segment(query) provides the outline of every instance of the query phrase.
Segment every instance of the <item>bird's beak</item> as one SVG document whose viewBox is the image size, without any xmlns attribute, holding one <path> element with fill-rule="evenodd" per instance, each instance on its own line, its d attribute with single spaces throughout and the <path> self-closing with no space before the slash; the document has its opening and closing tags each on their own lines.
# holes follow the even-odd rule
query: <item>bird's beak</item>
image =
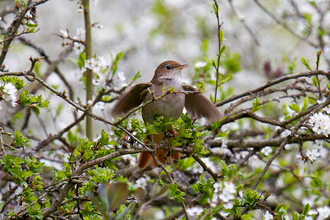
<svg viewBox="0 0 330 220">
<path fill-rule="evenodd" d="M 188 65 L 187 64 L 183 64 L 177 67 L 176 68 L 181 70 L 188 67 Z"/>
</svg>

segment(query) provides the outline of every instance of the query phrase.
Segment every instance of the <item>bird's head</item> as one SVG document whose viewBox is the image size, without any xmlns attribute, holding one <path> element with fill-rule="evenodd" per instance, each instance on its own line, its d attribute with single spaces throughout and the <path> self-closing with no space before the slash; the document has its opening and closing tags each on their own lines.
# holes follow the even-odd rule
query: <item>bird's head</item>
<svg viewBox="0 0 330 220">
<path fill-rule="evenodd" d="M 153 78 L 151 81 L 151 82 L 155 83 L 159 82 L 160 83 L 170 80 L 176 79 L 177 80 L 181 80 L 181 70 L 189 66 L 186 64 L 182 64 L 176 61 L 170 60 L 162 62 L 157 68 L 156 68 L 154 77 Z"/>
</svg>

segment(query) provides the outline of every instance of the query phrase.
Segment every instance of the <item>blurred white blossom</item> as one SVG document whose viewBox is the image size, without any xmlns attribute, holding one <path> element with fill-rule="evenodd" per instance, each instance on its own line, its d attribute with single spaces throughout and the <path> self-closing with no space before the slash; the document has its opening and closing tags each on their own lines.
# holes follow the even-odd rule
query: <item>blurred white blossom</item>
<svg viewBox="0 0 330 220">
<path fill-rule="evenodd" d="M 196 207 L 187 208 L 187 212 L 189 216 L 196 216 L 200 215 L 203 211 L 203 208 L 199 207 L 196 206 Z"/>
<path fill-rule="evenodd" d="M 219 196 L 219 200 L 220 199 L 225 202 L 229 202 L 231 200 L 235 198 L 233 194 L 228 191 L 224 190 L 223 191 Z"/>
<path fill-rule="evenodd" d="M 307 150 L 306 155 L 310 160 L 311 161 L 313 162 L 317 160 L 318 157 L 320 157 L 320 154 L 318 150 L 316 149 L 312 149 L 314 150 L 309 151 L 311 150 Z"/>
<path fill-rule="evenodd" d="M 325 140 L 315 140 L 315 144 L 312 146 L 316 149 L 321 149 L 323 145 L 324 141 Z"/>
<path fill-rule="evenodd" d="M 69 36 L 69 34 L 67 30 L 60 30 L 61 33 L 63 38 L 68 38 Z"/>
<path fill-rule="evenodd" d="M 269 156 L 270 154 L 271 152 L 272 154 L 272 150 L 273 151 L 271 147 L 267 146 L 268 147 L 264 147 L 261 151 L 261 154 L 262 152 L 265 156 Z"/>
<path fill-rule="evenodd" d="M 325 219 L 330 216 L 330 208 L 327 206 L 323 206 L 325 207 L 321 207 L 317 208 L 318 214 L 319 212 L 318 220 L 321 220 Z"/>
<path fill-rule="evenodd" d="M 98 56 L 98 60 L 99 66 L 103 68 L 107 68 L 110 64 L 106 59 L 104 56 Z"/>
<path fill-rule="evenodd" d="M 98 102 L 94 105 L 94 108 L 104 110 L 105 106 L 105 103 L 100 101 Z"/>
<path fill-rule="evenodd" d="M 95 73 L 99 73 L 101 69 L 99 63 L 95 58 L 90 58 L 92 59 L 87 59 L 86 58 L 84 67 L 91 70 Z"/>
<path fill-rule="evenodd" d="M 231 182 L 217 182 L 213 185 L 215 189 L 214 191 L 215 193 L 214 197 L 216 194 L 218 198 L 224 202 L 226 202 L 226 203 L 235 198 L 234 194 L 236 193 L 236 189 L 235 185 Z M 215 202 L 216 200 L 215 196 L 212 200 L 212 202 Z"/>
<path fill-rule="evenodd" d="M 266 220 L 268 220 L 273 219 L 273 215 L 269 213 L 268 209 L 263 215 L 263 219 Z"/>
<path fill-rule="evenodd" d="M 136 157 L 134 157 L 130 154 L 125 154 L 127 155 L 123 155 L 122 157 L 125 161 L 129 161 L 132 166 L 135 166 L 137 164 L 136 159 Z"/>
<path fill-rule="evenodd" d="M 201 68 L 206 66 L 207 64 L 208 63 L 204 61 L 200 61 L 195 63 L 194 62 L 194 66 L 197 68 Z"/>
<path fill-rule="evenodd" d="M 156 210 L 158 211 L 155 211 L 154 215 L 155 219 L 161 219 L 165 218 L 165 214 L 164 211 L 160 210 Z"/>
<path fill-rule="evenodd" d="M 16 94 L 17 90 L 15 86 L 11 83 L 7 83 L 4 85 L 3 92 L 3 98 L 7 101 L 11 101 L 12 106 L 14 107 L 16 106 L 17 96 Z"/>
<path fill-rule="evenodd" d="M 74 52 L 78 55 L 84 51 L 84 45 L 83 44 L 78 42 L 74 42 L 73 48 Z"/>
<path fill-rule="evenodd" d="M 80 40 L 84 34 L 85 36 L 85 29 L 81 27 L 77 28 L 77 34 L 79 38 Z"/>
<path fill-rule="evenodd" d="M 303 198 L 301 203 L 305 206 L 307 203 L 311 205 L 309 206 L 312 207 L 314 206 L 314 202 L 317 197 L 316 195 L 311 195 L 311 196 Z"/>
<path fill-rule="evenodd" d="M 85 68 L 81 69 L 76 68 L 78 69 L 72 70 L 70 71 L 68 75 L 69 80 L 73 81 L 74 82 L 79 81 L 82 77 L 85 70 Z"/>
<path fill-rule="evenodd" d="M 150 178 L 151 177 L 146 176 L 148 177 L 142 177 L 137 180 L 136 181 L 134 185 L 134 186 L 138 188 L 139 187 L 143 188 L 144 190 L 145 188 L 146 187 L 148 182 L 149 182 Z"/>
<path fill-rule="evenodd" d="M 216 193 L 220 192 L 222 189 L 222 183 L 220 182 L 215 182 L 213 186 L 214 186 L 215 190 L 213 191 Z"/>
</svg>

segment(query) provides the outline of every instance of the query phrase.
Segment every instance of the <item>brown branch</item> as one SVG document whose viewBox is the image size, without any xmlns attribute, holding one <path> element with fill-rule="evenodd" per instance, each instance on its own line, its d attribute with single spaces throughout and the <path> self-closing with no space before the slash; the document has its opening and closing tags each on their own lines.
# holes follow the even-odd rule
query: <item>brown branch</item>
<svg viewBox="0 0 330 220">
<path fill-rule="evenodd" d="M 256 93 L 261 91 L 267 88 L 285 81 L 297 78 L 304 77 L 310 77 L 316 75 L 324 75 L 328 77 L 330 77 L 330 71 L 326 70 L 313 70 L 315 71 L 302 72 L 284 76 L 276 79 L 265 84 L 253 90 L 250 90 L 246 92 L 239 94 L 227 99 L 217 103 L 216 102 L 216 106 L 221 106 L 225 104 L 229 103 L 237 99 Z"/>
<path fill-rule="evenodd" d="M 276 138 L 269 138 L 261 140 L 229 140 L 226 142 L 227 148 L 231 150 L 237 148 L 242 150 L 246 150 L 250 148 L 261 149 L 267 146 L 279 146 L 287 139 L 284 137 L 280 137 Z M 288 144 L 299 143 L 300 140 L 305 141 L 312 141 L 326 139 L 327 137 L 323 135 L 313 134 L 308 134 L 310 133 L 306 134 L 298 134 L 300 135 L 296 137 L 292 137 L 289 141 L 288 139 Z M 220 140 L 210 140 L 206 142 L 213 148 L 220 147 L 222 146 L 222 141 Z"/>
</svg>

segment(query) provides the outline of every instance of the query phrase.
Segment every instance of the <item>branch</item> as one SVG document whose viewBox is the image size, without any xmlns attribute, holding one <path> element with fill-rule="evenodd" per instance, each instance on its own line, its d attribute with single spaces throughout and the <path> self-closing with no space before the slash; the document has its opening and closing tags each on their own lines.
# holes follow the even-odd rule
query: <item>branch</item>
<svg viewBox="0 0 330 220">
<path fill-rule="evenodd" d="M 284 76 L 276 79 L 272 81 L 270 81 L 262 86 L 259 87 L 253 90 L 248 91 L 232 97 L 217 103 L 216 102 L 216 106 L 221 106 L 225 104 L 229 103 L 237 99 L 256 93 L 261 91 L 267 88 L 285 81 L 297 78 L 304 77 L 310 77 L 316 75 L 324 75 L 328 77 L 330 77 L 330 71 L 328 70 L 313 70 L 315 71 L 302 72 Z"/>
</svg>

